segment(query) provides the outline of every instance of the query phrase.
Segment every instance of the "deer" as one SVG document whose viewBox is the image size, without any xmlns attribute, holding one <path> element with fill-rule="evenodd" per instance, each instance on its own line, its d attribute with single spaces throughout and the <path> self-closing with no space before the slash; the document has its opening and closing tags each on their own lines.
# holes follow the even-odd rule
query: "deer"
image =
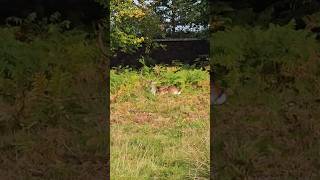
<svg viewBox="0 0 320 180">
<path fill-rule="evenodd" d="M 210 90 L 211 94 L 210 99 L 210 103 L 214 105 L 221 105 L 225 103 L 227 99 L 227 96 L 224 89 L 222 88 L 212 79 L 210 82 Z"/>
<path fill-rule="evenodd" d="M 156 94 L 160 95 L 169 94 L 180 95 L 182 91 L 181 89 L 177 87 L 172 85 L 173 86 L 157 86 L 157 82 L 151 81 L 150 87 L 151 85 L 150 91 L 153 95 L 157 95 Z"/>
</svg>

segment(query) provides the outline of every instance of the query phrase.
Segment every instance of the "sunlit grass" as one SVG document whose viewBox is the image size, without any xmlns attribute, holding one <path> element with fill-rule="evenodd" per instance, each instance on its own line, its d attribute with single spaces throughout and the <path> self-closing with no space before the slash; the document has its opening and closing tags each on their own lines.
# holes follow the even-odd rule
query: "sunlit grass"
<svg viewBox="0 0 320 180">
<path fill-rule="evenodd" d="M 204 70 L 201 75 L 208 78 L 196 82 L 202 86 L 194 87 L 187 83 L 185 90 L 180 96 L 168 95 L 154 97 L 149 91 L 148 84 L 144 82 L 142 77 L 139 81 L 132 82 L 137 84 L 135 89 L 128 89 L 124 86 L 121 87 L 126 91 L 119 90 L 124 94 L 132 94 L 135 96 L 119 96 L 116 102 L 111 104 L 111 175 L 112 179 L 208 179 L 209 175 L 209 77 Z"/>
</svg>

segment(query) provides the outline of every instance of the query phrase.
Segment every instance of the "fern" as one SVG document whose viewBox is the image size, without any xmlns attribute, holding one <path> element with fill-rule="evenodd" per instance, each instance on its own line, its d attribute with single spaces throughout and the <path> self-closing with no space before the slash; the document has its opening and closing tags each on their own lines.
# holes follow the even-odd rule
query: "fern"
<svg viewBox="0 0 320 180">
<path fill-rule="evenodd" d="M 283 76 L 292 77 L 296 79 L 300 78 L 299 74 L 293 72 L 297 69 L 297 68 L 307 63 L 312 55 L 317 53 L 319 46 L 314 37 L 307 31 L 294 29 L 294 21 L 291 21 L 287 26 L 281 26 L 270 24 L 268 29 L 263 29 L 258 27 L 252 28 L 244 28 L 236 27 L 229 31 L 215 33 L 211 38 L 212 45 L 211 48 L 211 64 L 218 75 L 219 76 L 224 75 L 222 80 L 227 81 L 229 86 L 235 89 L 250 80 L 256 81 L 274 76 L 279 80 L 278 83 L 286 83 L 280 80 Z"/>
</svg>

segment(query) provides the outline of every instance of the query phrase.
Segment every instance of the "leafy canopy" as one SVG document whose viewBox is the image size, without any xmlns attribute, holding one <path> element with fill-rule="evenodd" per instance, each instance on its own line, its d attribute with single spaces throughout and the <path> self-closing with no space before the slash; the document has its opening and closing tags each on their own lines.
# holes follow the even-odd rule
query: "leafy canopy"
<svg viewBox="0 0 320 180">
<path fill-rule="evenodd" d="M 109 0 L 97 0 L 100 4 L 106 7 L 110 7 L 110 35 L 111 51 L 114 52 L 118 50 L 125 52 L 131 52 L 135 50 L 140 47 L 142 43 L 147 42 L 145 43 L 151 42 L 151 40 L 156 34 L 160 32 L 160 28 L 157 16 L 153 12 L 148 4 L 143 2 L 137 3 L 132 0 L 111 0 L 109 5 Z"/>
</svg>

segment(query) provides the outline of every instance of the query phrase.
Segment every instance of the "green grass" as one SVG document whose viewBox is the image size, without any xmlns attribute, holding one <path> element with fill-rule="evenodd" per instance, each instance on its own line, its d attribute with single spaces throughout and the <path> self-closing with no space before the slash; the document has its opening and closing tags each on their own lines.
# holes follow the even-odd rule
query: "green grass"
<svg viewBox="0 0 320 180">
<path fill-rule="evenodd" d="M 167 95 L 161 96 L 156 96 L 150 95 L 148 84 L 143 80 L 148 79 L 158 80 L 166 85 L 171 83 L 166 79 L 162 79 L 162 77 L 167 77 L 173 74 L 168 67 L 166 72 L 162 66 L 162 73 L 158 76 L 150 70 L 147 74 L 136 71 L 124 72 L 113 77 L 116 79 L 126 78 L 128 74 L 135 76 L 140 76 L 139 80 L 129 82 L 117 89 L 118 94 L 118 98 L 116 102 L 111 104 L 111 175 L 112 179 L 197 179 L 208 179 L 209 175 L 209 75 L 204 71 L 196 70 L 184 70 L 176 72 L 176 74 L 188 72 L 197 72 L 201 78 L 195 79 L 193 83 L 200 85 L 196 88 L 192 86 L 190 81 L 186 81 L 186 75 L 182 75 L 178 81 L 184 84 L 185 90 L 180 96 Z M 130 93 L 130 97 L 125 95 Z M 113 78 L 111 74 L 111 83 Z"/>
</svg>

